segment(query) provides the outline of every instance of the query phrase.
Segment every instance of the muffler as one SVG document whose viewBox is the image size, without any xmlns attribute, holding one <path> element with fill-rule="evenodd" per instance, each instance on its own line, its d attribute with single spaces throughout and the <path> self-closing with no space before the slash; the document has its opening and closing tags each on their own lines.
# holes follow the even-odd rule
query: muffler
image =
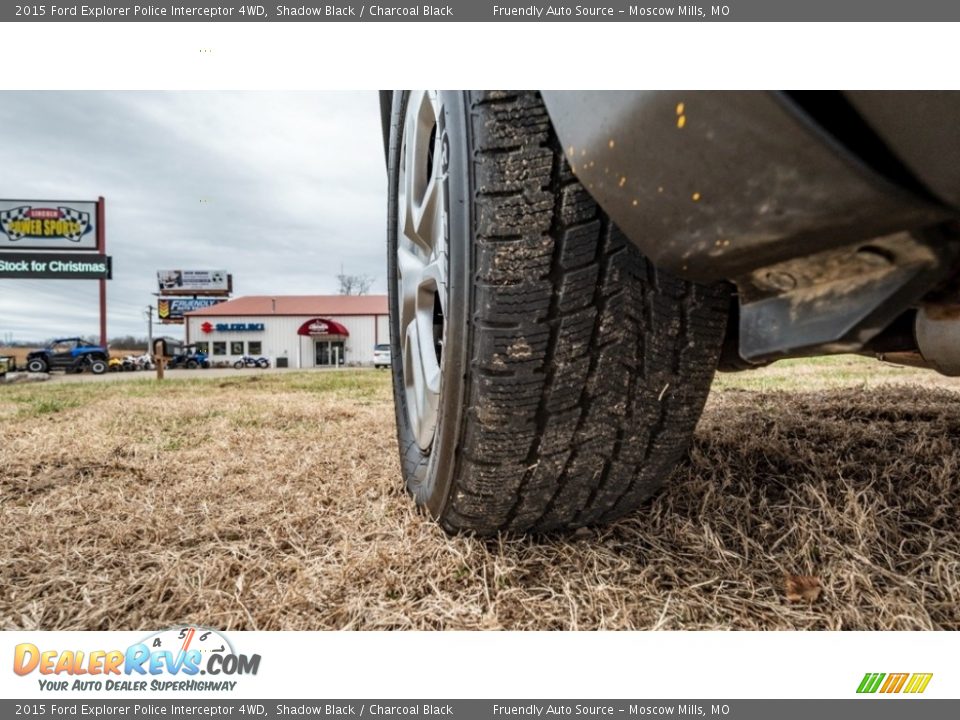
<svg viewBox="0 0 960 720">
<path fill-rule="evenodd" d="M 914 328 L 914 334 L 919 352 L 928 366 L 944 375 L 953 377 L 960 376 L 960 305 L 938 306 L 924 306 L 917 312 Z"/>
</svg>

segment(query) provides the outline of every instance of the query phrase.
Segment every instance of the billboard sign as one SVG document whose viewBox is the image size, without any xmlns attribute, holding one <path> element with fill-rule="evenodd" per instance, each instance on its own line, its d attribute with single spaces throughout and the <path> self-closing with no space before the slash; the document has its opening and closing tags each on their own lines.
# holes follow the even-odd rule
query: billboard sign
<svg viewBox="0 0 960 720">
<path fill-rule="evenodd" d="M 189 295 L 200 294 L 223 295 L 230 294 L 230 277 L 225 270 L 159 270 L 158 275 L 158 284 L 161 295 Z"/>
<path fill-rule="evenodd" d="M 182 322 L 185 313 L 190 312 L 208 307 L 224 302 L 224 299 L 207 297 L 201 298 L 164 298 L 162 297 L 158 299 L 158 315 L 161 321 L 165 322 L 172 321 Z"/>
<path fill-rule="evenodd" d="M 97 251 L 97 203 L 85 201 L 0 200 L 0 251 L 36 250 Z"/>
<path fill-rule="evenodd" d="M 0 278 L 13 279 L 112 279 L 112 258 L 104 255 L 87 255 L 83 256 L 67 253 L 28 253 L 24 254 L 0 253 Z"/>
</svg>

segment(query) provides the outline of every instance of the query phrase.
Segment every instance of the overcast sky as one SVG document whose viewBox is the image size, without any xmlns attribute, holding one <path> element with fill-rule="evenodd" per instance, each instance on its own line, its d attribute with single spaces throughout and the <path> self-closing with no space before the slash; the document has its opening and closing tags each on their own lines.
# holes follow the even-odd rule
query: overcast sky
<svg viewBox="0 0 960 720">
<path fill-rule="evenodd" d="M 102 195 L 106 200 L 107 249 L 113 260 L 113 280 L 108 283 L 108 335 L 146 335 L 145 307 L 155 303 L 157 269 L 225 269 L 234 275 L 234 296 L 253 294 L 335 294 L 341 264 L 348 273 L 374 276 L 372 292 L 385 293 L 385 245 L 386 179 L 376 93 L 44 92 L 0 92 L 0 198 L 93 200 Z M 97 335 L 97 281 L 0 280 L 0 339 L 38 340 L 63 335 Z"/>
</svg>

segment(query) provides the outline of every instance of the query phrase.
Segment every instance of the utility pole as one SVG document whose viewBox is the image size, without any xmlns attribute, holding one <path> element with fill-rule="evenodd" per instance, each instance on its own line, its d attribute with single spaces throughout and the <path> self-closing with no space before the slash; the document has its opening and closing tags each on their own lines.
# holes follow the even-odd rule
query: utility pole
<svg viewBox="0 0 960 720">
<path fill-rule="evenodd" d="M 148 353 L 152 352 L 153 344 L 153 335 L 152 326 L 154 306 L 148 305 L 145 311 L 145 315 L 147 320 L 148 336 Z"/>
</svg>

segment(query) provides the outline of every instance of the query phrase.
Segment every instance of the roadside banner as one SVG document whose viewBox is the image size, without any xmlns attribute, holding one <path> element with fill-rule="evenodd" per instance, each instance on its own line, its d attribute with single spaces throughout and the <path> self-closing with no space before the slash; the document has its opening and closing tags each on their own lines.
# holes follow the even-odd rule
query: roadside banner
<svg viewBox="0 0 960 720">
<path fill-rule="evenodd" d="M 0 278 L 19 279 L 112 279 L 112 257 L 103 255 L 89 255 L 83 256 L 65 253 L 38 253 L 16 254 L 0 253 Z"/>
</svg>

